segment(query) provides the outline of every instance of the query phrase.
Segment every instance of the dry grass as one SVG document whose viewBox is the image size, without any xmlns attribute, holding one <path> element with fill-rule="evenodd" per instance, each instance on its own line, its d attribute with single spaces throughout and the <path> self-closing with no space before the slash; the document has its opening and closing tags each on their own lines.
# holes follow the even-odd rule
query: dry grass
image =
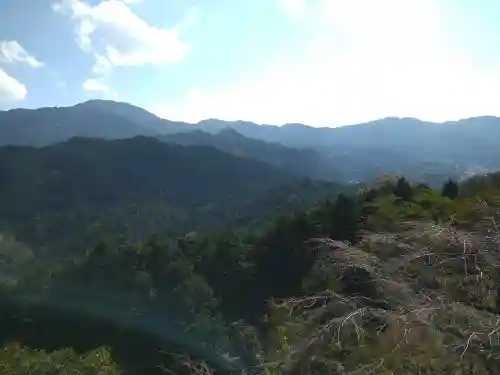
<svg viewBox="0 0 500 375">
<path fill-rule="evenodd" d="M 289 348 L 274 359 L 273 366 L 283 374 L 301 374 L 319 372 L 346 374 L 500 374 L 500 317 L 497 313 L 498 271 L 500 263 L 498 215 L 500 211 L 479 201 L 476 209 L 480 211 L 482 219 L 473 223 L 469 232 L 456 228 L 452 224 L 438 225 L 428 222 L 404 222 L 402 232 L 382 234 L 364 233 L 362 241 L 355 247 L 327 239 L 313 239 L 311 243 L 318 255 L 316 271 L 324 274 L 339 275 L 351 266 L 368 272 L 371 282 L 383 300 L 385 307 L 379 307 L 370 296 L 348 295 L 333 291 L 276 302 L 275 310 L 286 312 L 287 335 L 290 342 Z"/>
</svg>

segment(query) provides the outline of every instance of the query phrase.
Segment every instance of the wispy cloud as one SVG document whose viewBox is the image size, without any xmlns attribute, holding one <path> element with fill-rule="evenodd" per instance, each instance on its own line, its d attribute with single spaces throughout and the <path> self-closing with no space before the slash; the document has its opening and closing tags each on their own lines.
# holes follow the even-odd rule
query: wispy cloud
<svg viewBox="0 0 500 375">
<path fill-rule="evenodd" d="M 25 86 L 14 78 L 8 75 L 4 70 L 0 68 L 0 101 L 19 101 L 24 99 L 27 94 L 27 90 Z"/>
<path fill-rule="evenodd" d="M 70 17 L 74 22 L 77 41 L 82 50 L 97 53 L 101 60 L 95 63 L 99 64 L 105 59 L 113 66 L 139 66 L 147 64 L 162 65 L 182 60 L 190 50 L 190 45 L 181 39 L 177 29 L 159 28 L 151 25 L 137 15 L 124 1 L 114 0 L 104 0 L 93 6 L 83 1 L 77 0 L 61 0 L 52 5 L 54 10 Z M 99 45 L 99 39 L 104 42 Z"/>
<path fill-rule="evenodd" d="M 138 2 L 137 0 L 101 0 L 96 6 L 80 0 L 59 0 L 53 4 L 53 10 L 71 18 L 75 25 L 76 40 L 80 48 L 85 52 L 93 54 L 95 58 L 90 77 L 85 81 L 83 88 L 89 92 L 113 93 L 107 82 L 115 67 L 138 67 L 146 65 L 154 65 L 159 66 L 183 60 L 192 47 L 180 37 L 182 31 L 196 22 L 197 12 L 195 8 L 190 9 L 185 19 L 170 28 L 159 28 L 151 25 L 141 18 L 130 8 L 130 4 Z"/>
<path fill-rule="evenodd" d="M 105 83 L 98 80 L 99 79 L 92 78 L 88 78 L 83 84 L 83 88 L 88 91 L 92 92 L 109 93 L 111 92 L 111 90 Z"/>
<path fill-rule="evenodd" d="M 104 56 L 97 53 L 95 55 L 95 63 L 92 69 L 92 73 L 97 74 L 102 74 L 102 75 L 106 74 L 110 72 L 112 68 L 112 64 L 107 57 Z"/>
<path fill-rule="evenodd" d="M 38 68 L 44 66 L 44 63 L 38 60 L 24 49 L 18 42 L 14 40 L 8 41 L 0 41 L 0 62 L 12 64 L 13 63 L 23 63 L 28 65 L 34 68 Z"/>
</svg>

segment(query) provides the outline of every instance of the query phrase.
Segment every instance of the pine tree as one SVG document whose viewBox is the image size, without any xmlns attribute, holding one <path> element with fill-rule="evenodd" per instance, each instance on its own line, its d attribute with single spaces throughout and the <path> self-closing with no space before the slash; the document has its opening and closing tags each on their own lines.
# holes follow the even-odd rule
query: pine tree
<svg viewBox="0 0 500 375">
<path fill-rule="evenodd" d="M 404 200 L 410 200 L 412 196 L 413 192 L 411 187 L 407 180 L 403 177 L 400 177 L 397 182 L 397 184 L 395 188 L 394 193 L 396 196 L 401 198 Z"/>
<path fill-rule="evenodd" d="M 337 198 L 337 199 L 333 207 L 333 221 L 334 225 L 330 234 L 333 239 L 344 241 L 346 240 L 352 243 L 356 242 L 356 238 L 359 227 L 360 216 L 356 199 L 347 196 L 341 193 Z"/>
<path fill-rule="evenodd" d="M 458 196 L 459 191 L 459 187 L 458 183 L 450 178 L 447 182 L 444 183 L 441 191 L 441 195 L 445 197 L 447 197 L 453 200 Z"/>
</svg>

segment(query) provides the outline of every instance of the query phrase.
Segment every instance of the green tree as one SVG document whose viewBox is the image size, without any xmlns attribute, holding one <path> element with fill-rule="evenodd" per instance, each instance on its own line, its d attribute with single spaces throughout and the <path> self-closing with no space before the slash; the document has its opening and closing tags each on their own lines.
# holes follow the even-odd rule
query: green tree
<svg viewBox="0 0 500 375">
<path fill-rule="evenodd" d="M 337 199 L 333 207 L 333 216 L 334 228 L 332 228 L 331 237 L 336 240 L 355 242 L 357 233 L 358 231 L 360 218 L 357 201 L 355 198 L 349 197 L 343 194 L 340 194 Z"/>
<path fill-rule="evenodd" d="M 404 177 L 400 177 L 397 182 L 394 192 L 394 194 L 398 197 L 402 198 L 404 200 L 410 200 L 413 194 L 412 188 L 408 182 Z"/>
<path fill-rule="evenodd" d="M 99 348 L 83 355 L 76 354 L 72 349 L 65 349 L 49 353 L 39 350 L 35 350 L 20 346 L 19 344 L 10 344 L 0 349 L 0 375 L 64 375 L 69 374 L 92 375 L 117 375 L 122 373 L 111 357 L 109 350 L 105 348 Z"/>
<path fill-rule="evenodd" d="M 453 200 L 458 196 L 459 191 L 459 187 L 458 183 L 450 178 L 447 182 L 444 183 L 441 192 L 442 196 L 447 197 Z"/>
</svg>

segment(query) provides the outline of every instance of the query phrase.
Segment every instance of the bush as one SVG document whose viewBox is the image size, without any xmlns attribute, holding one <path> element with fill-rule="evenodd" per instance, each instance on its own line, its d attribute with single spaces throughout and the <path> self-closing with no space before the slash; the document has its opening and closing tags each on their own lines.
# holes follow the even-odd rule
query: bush
<svg viewBox="0 0 500 375">
<path fill-rule="evenodd" d="M 117 375 L 122 373 L 116 364 L 112 359 L 108 348 L 99 348 L 83 355 L 79 355 L 70 349 L 66 349 L 60 350 L 50 353 L 40 350 L 36 350 L 21 346 L 16 343 L 5 345 L 0 351 L 0 375 L 89 375 Z"/>
</svg>

